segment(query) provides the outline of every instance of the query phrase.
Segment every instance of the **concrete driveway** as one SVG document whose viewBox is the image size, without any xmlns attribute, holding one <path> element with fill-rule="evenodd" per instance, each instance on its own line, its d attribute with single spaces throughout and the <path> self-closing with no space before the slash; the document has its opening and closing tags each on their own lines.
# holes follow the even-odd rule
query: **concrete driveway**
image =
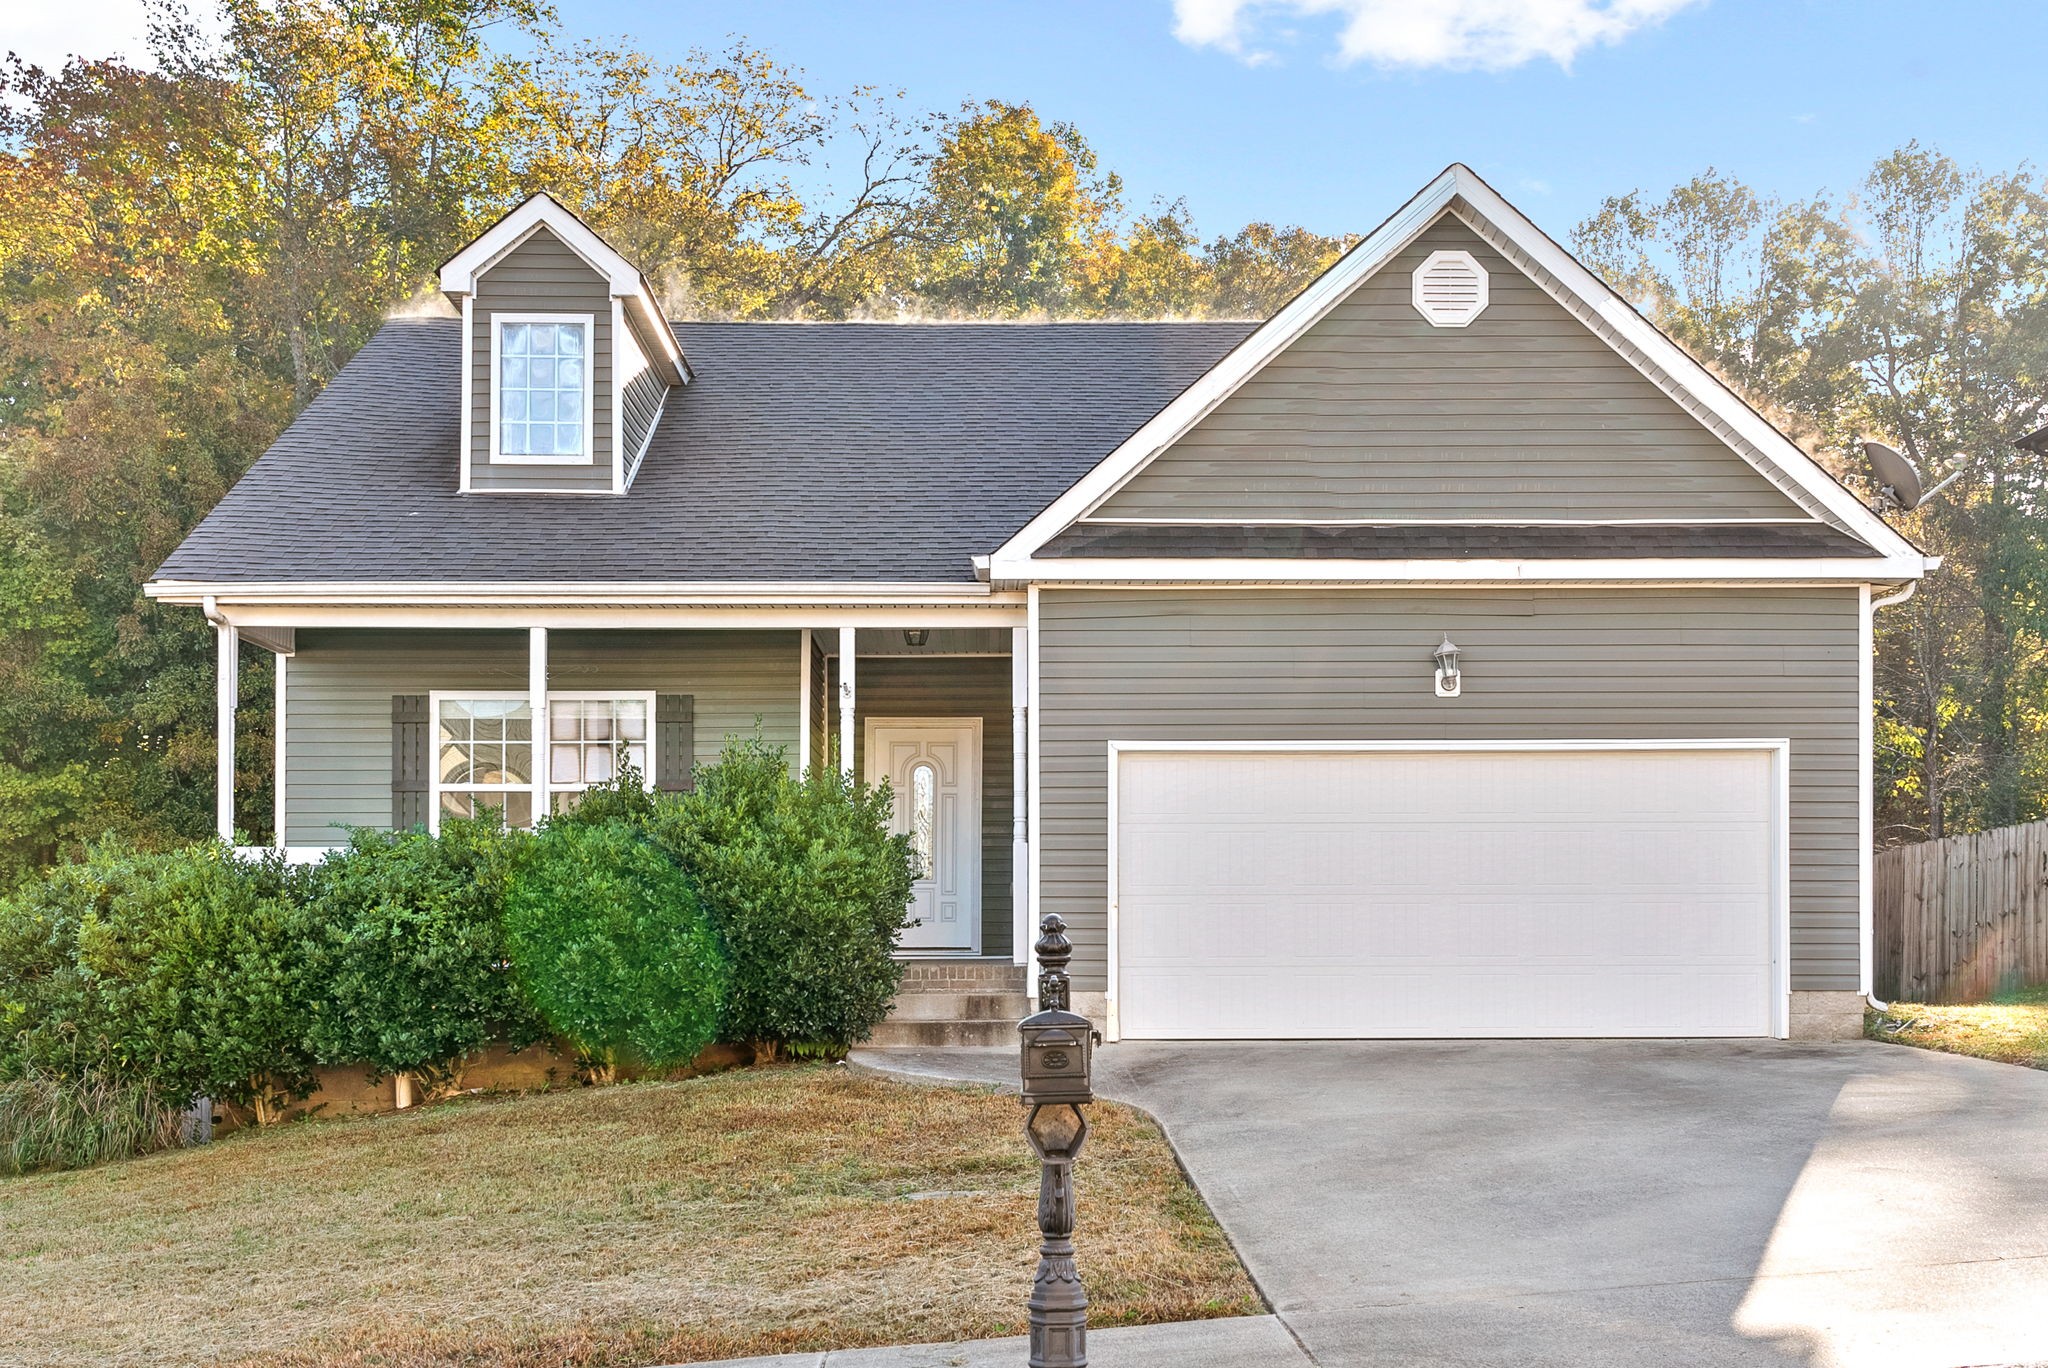
<svg viewBox="0 0 2048 1368">
<path fill-rule="evenodd" d="M 1878 1368 L 2048 1363 L 2048 1073 L 1877 1044 L 1492 1042 L 1121 1044 L 1101 1050 L 1101 1090 L 1155 1114 L 1283 1323 L 1320 1365 L 1776 1366 Z M 896 1071 L 1013 1082 L 1013 1051 L 866 1052 L 861 1061 Z M 1087 1164 L 1080 1165 L 1085 1273 Z"/>
</svg>

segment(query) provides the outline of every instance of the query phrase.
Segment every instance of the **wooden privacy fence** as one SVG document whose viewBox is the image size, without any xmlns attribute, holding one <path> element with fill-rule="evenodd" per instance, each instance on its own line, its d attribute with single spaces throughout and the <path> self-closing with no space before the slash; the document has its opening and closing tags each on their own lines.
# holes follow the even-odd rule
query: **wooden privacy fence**
<svg viewBox="0 0 2048 1368">
<path fill-rule="evenodd" d="M 2048 981 L 2048 820 L 1877 852 L 1874 867 L 1875 988 L 1879 997 L 1933 1003 L 1980 1001 L 2006 988 Z"/>
</svg>

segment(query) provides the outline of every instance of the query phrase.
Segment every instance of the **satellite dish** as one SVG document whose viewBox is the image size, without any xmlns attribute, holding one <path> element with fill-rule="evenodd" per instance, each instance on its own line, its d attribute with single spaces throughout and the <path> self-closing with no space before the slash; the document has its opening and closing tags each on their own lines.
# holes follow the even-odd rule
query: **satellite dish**
<svg viewBox="0 0 2048 1368">
<path fill-rule="evenodd" d="M 1903 511 L 1914 510 L 1925 498 L 1920 476 L 1909 459 L 1891 446 L 1880 442 L 1865 440 L 1860 444 L 1871 469 L 1872 479 L 1878 490 L 1881 504 Z"/>
</svg>

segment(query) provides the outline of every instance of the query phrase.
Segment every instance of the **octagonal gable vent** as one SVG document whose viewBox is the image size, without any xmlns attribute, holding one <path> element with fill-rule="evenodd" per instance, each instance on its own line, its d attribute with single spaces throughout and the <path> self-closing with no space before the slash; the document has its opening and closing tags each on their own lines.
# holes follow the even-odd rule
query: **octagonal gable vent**
<svg viewBox="0 0 2048 1368">
<path fill-rule="evenodd" d="M 1488 305 L 1488 274 L 1469 252 L 1458 250 L 1434 251 L 1413 274 L 1413 305 L 1432 324 L 1439 327 L 1464 327 L 1479 315 Z"/>
</svg>

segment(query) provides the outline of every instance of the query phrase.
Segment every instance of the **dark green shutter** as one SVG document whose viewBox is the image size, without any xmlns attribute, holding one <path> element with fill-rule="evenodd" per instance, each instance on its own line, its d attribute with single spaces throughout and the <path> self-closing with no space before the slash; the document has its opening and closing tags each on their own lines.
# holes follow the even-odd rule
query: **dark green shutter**
<svg viewBox="0 0 2048 1368">
<path fill-rule="evenodd" d="M 693 789 L 694 735 L 694 696 L 679 694 L 657 694 L 655 714 L 655 789 L 666 792 L 683 792 Z"/>
<path fill-rule="evenodd" d="M 392 700 L 392 824 L 393 830 L 404 831 L 428 825 L 430 790 L 429 697 L 425 695 L 393 695 Z"/>
</svg>

